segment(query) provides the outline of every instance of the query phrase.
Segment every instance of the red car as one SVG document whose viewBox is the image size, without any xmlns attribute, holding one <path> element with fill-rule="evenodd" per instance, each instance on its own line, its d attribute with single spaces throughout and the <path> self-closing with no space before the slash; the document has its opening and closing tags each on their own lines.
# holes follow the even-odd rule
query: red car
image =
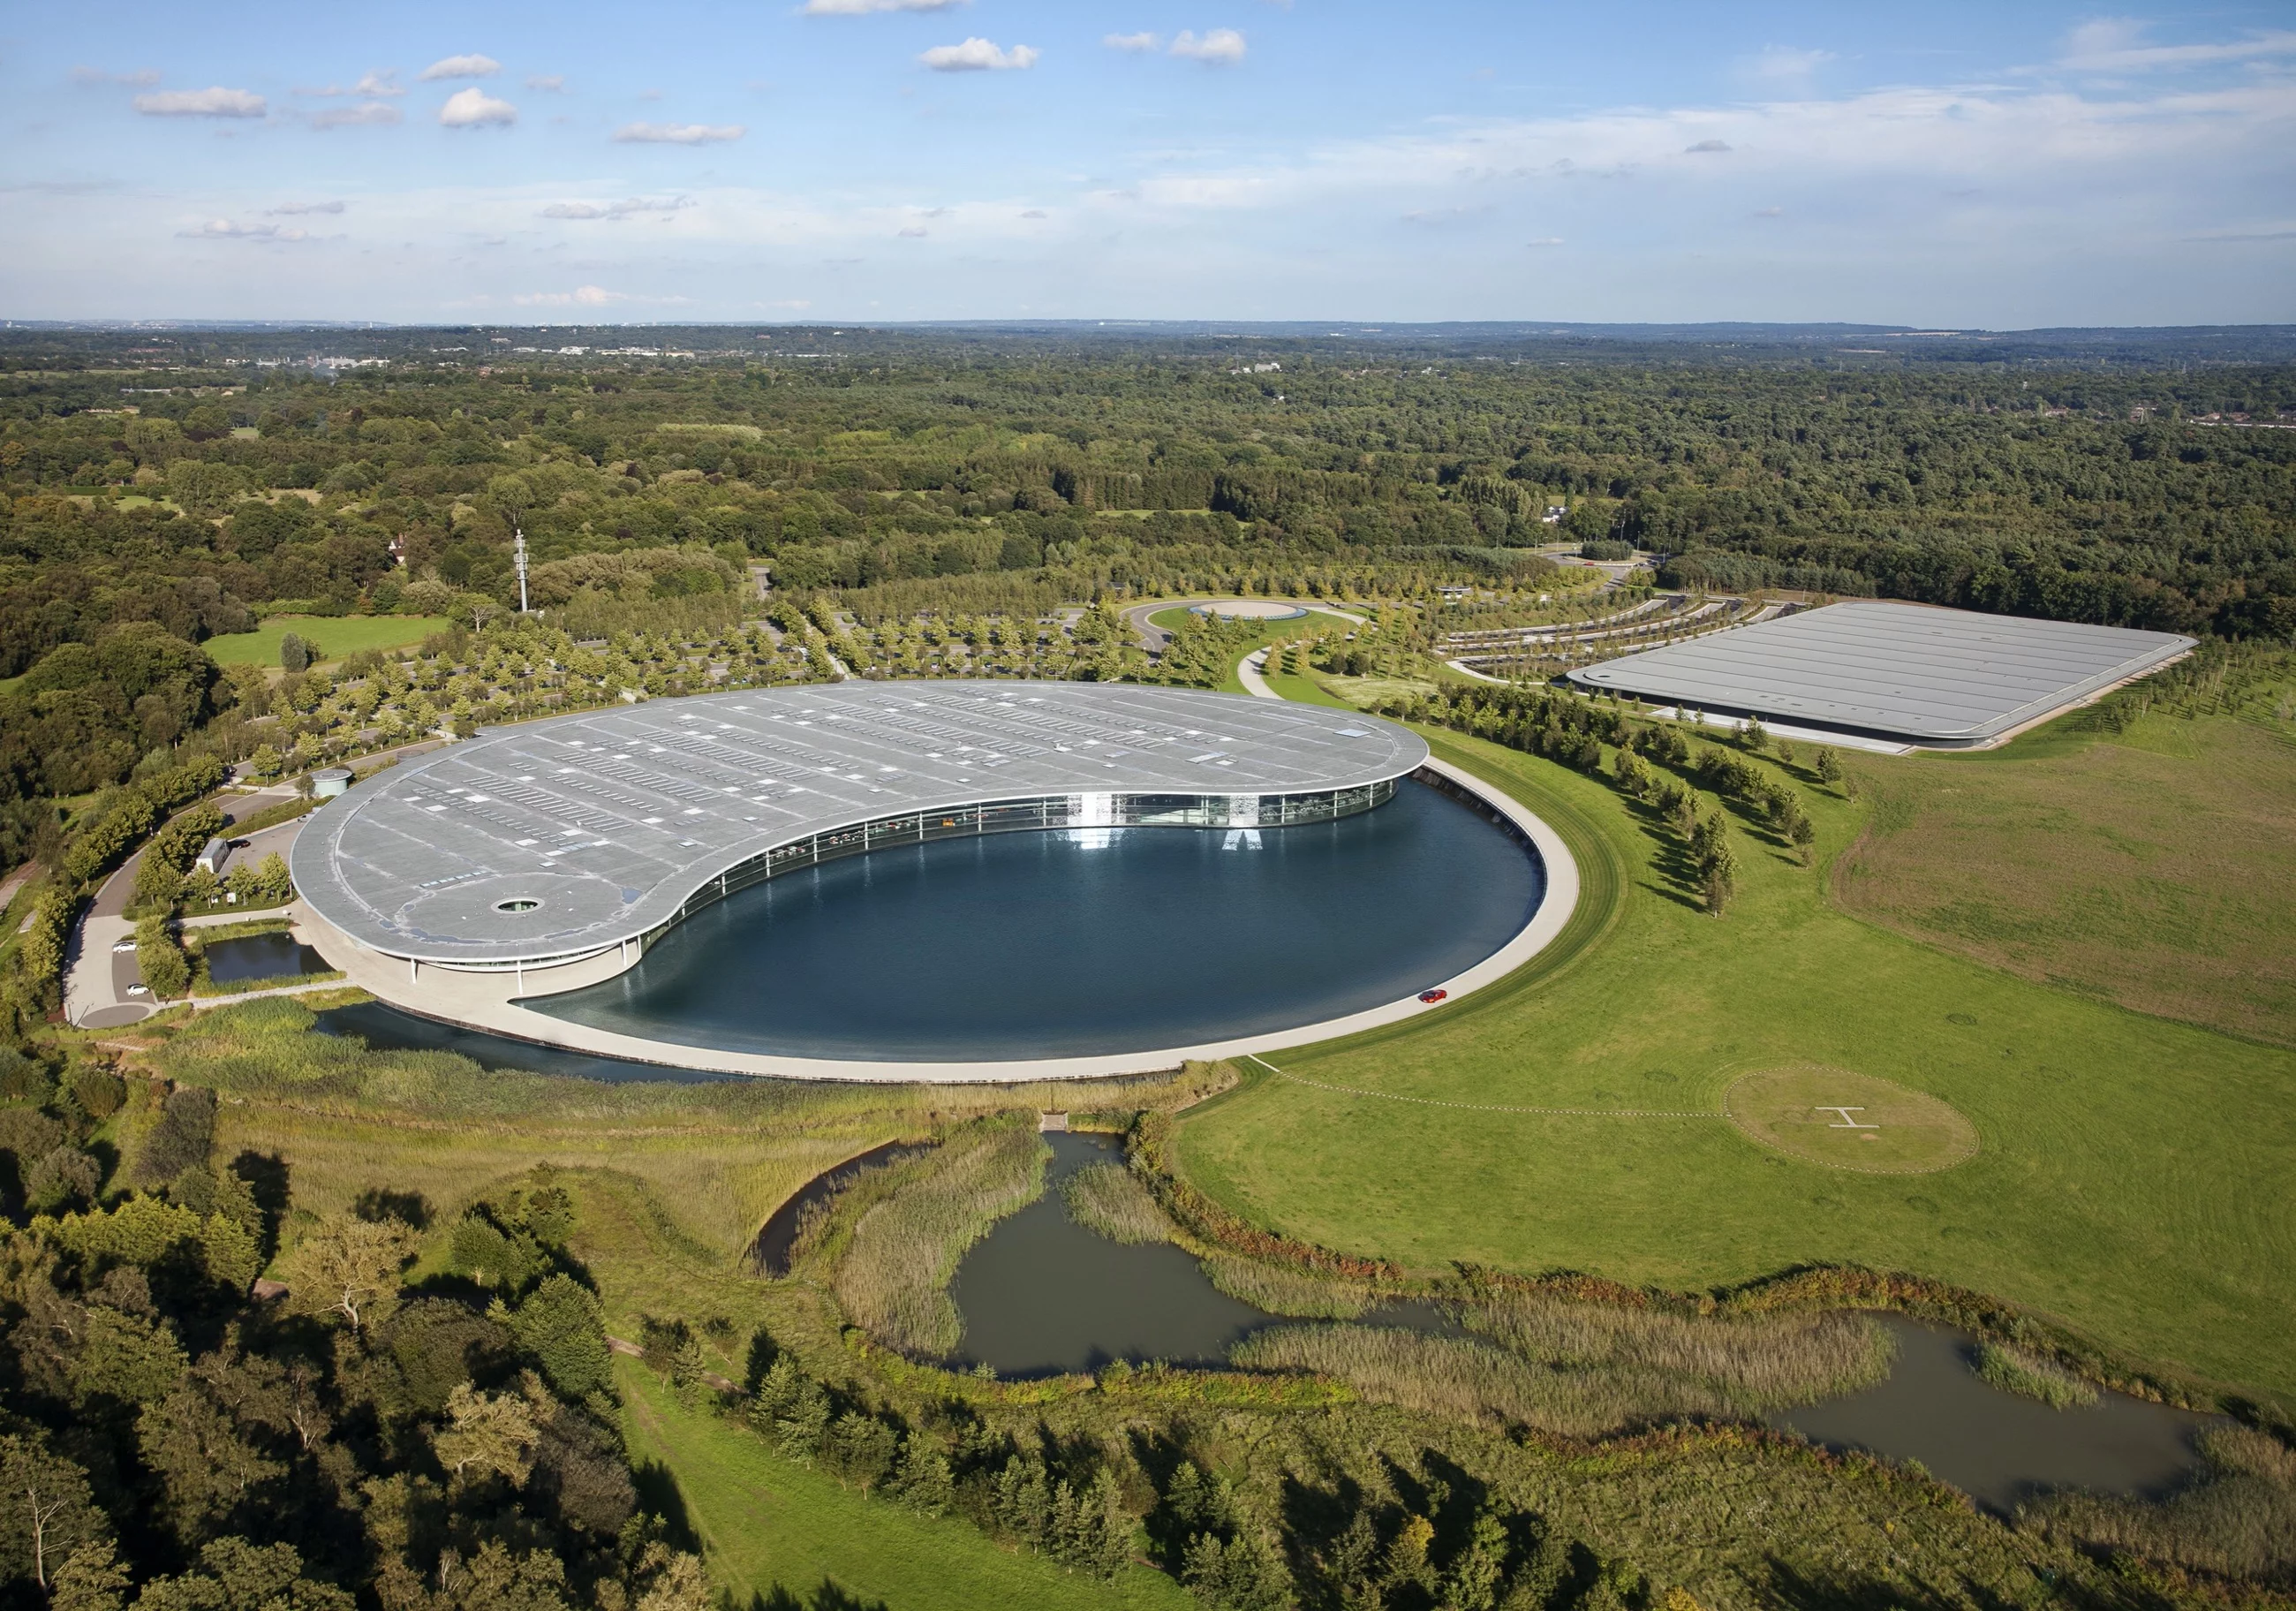
<svg viewBox="0 0 2296 1611">
<path fill-rule="evenodd" d="M 1432 989 L 1421 993 L 1418 999 L 1422 1003 L 1431 1004 L 1439 1002 L 1447 999 L 1447 991 L 1442 989 Z"/>
</svg>

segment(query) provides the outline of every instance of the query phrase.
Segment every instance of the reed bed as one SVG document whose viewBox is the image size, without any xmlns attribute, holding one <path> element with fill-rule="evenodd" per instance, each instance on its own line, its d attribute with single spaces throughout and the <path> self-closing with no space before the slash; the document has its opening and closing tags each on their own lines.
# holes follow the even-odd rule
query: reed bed
<svg viewBox="0 0 2296 1611">
<path fill-rule="evenodd" d="M 2054 1362 L 1989 1340 L 1980 1343 L 1976 1362 L 1977 1374 L 1987 1383 L 2001 1390 L 2040 1401 L 2060 1410 L 2094 1405 L 2099 1397 L 2096 1386 L 2070 1373 Z"/>
<path fill-rule="evenodd" d="M 1533 1362 L 1490 1343 L 1384 1327 L 1332 1324 L 1269 1328 L 1245 1339 L 1232 1351 L 1232 1361 L 1246 1369 L 1308 1370 L 1341 1379 L 1366 1399 L 1501 1431 L 1520 1426 L 1558 1434 L 1587 1437 L 1668 1419 L 1728 1414 L 1729 1407 L 1719 1393 L 1696 1382 L 1622 1368 L 1570 1369 Z"/>
<path fill-rule="evenodd" d="M 1872 1385 L 1886 1377 L 1895 1348 L 1887 1332 L 1866 1316 L 1840 1311 L 1743 1316 L 1700 1316 L 1657 1308 L 1615 1306 L 1522 1293 L 1464 1307 L 1463 1323 L 1528 1360 L 1567 1369 L 1661 1374 L 1697 1382 L 1736 1412 L 1749 1413 L 1802 1403 Z"/>
<path fill-rule="evenodd" d="M 1357 1318 L 1379 1301 L 1377 1292 L 1367 1284 L 1327 1279 L 1295 1268 L 1215 1253 L 1199 1261 L 1208 1278 L 1221 1292 L 1271 1313 L 1315 1319 L 1346 1319 Z"/>
<path fill-rule="evenodd" d="M 2094 1553 L 2126 1550 L 2182 1568 L 2284 1586 L 2296 1582 L 2296 1451 L 2267 1432 L 2246 1426 L 2228 1426 L 2203 1432 L 2197 1442 L 2207 1467 L 2204 1478 L 2160 1503 L 2079 1492 L 2047 1496 L 2021 1508 L 2020 1526 Z"/>
<path fill-rule="evenodd" d="M 939 1154 L 893 1171 L 897 1188 L 862 1213 L 837 1263 L 832 1286 L 848 1318 L 882 1342 L 914 1357 L 939 1358 L 954 1353 L 962 1339 L 962 1321 L 946 1288 L 960 1258 L 999 1219 L 1034 1200 L 1042 1191 L 1043 1169 L 1051 1151 L 1032 1129 L 1006 1125 L 988 1130 L 973 1141 L 953 1138 Z"/>
<path fill-rule="evenodd" d="M 1082 1226 L 1121 1245 L 1144 1245 L 1171 1241 L 1175 1227 L 1144 1185 L 1125 1166 L 1109 1161 L 1085 1165 L 1069 1176 L 1061 1188 L 1070 1217 Z"/>
</svg>

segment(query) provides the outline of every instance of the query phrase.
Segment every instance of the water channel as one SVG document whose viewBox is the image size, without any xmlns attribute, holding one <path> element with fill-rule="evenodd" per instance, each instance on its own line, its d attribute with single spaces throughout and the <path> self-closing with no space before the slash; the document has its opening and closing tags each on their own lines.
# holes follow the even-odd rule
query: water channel
<svg viewBox="0 0 2296 1611">
<path fill-rule="evenodd" d="M 1425 786 L 1408 785 L 1386 806 L 1338 821 L 1260 831 L 1151 827 L 1014 834 L 881 851 L 775 878 L 700 911 L 663 936 L 632 970 L 600 985 L 525 1003 L 539 1013 L 658 1040 L 749 1052 L 899 1061 L 1088 1056 L 1283 1031 L 1404 999 L 1490 956 L 1522 928 L 1545 892 L 1538 860 L 1474 812 Z"/>
<path fill-rule="evenodd" d="M 960 1264 L 951 1291 L 964 1322 L 964 1363 L 986 1362 L 1010 1378 L 1096 1369 L 1115 1360 L 1220 1365 L 1234 1344 L 1263 1327 L 1300 1322 L 1263 1311 L 1218 1291 L 1192 1256 L 1172 1245 L 1121 1246 L 1071 1221 L 1058 1183 L 1086 1163 L 1119 1156 L 1113 1138 L 1056 1134 L 1046 1196 L 999 1224 Z M 1882 1315 L 1898 1346 L 1890 1377 L 1871 1388 L 1767 1417 L 1769 1424 L 1833 1449 L 1860 1448 L 1895 1460 L 1915 1459 L 1986 1507 L 2005 1512 L 2035 1492 L 2059 1487 L 2150 1496 L 2172 1488 L 2197 1465 L 2194 1439 L 2209 1418 L 2109 1393 L 2090 1408 L 2061 1410 L 1993 1388 L 1974 1372 L 1972 1338 L 1949 1329 Z M 1363 1316 L 1361 1323 L 1461 1333 L 1429 1304 L 1393 1304 Z"/>
</svg>

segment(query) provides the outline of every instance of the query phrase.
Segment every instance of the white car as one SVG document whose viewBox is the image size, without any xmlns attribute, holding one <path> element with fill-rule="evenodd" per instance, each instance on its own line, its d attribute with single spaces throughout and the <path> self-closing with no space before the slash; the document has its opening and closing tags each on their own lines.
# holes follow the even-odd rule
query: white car
<svg viewBox="0 0 2296 1611">
<path fill-rule="evenodd" d="M 135 997 L 149 994 L 148 987 L 139 982 L 128 986 L 126 992 L 128 996 Z"/>
<path fill-rule="evenodd" d="M 136 941 L 131 938 L 116 942 L 111 949 L 115 954 L 135 952 L 137 949 Z"/>
</svg>

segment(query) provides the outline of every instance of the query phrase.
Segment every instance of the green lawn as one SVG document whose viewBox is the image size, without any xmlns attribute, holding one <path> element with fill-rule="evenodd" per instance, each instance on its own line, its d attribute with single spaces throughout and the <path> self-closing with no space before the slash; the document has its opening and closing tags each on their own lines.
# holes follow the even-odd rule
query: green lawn
<svg viewBox="0 0 2296 1611">
<path fill-rule="evenodd" d="M 685 1410 L 652 1372 L 627 1359 L 618 1360 L 633 1467 L 660 1466 L 674 1479 L 690 1525 L 704 1544 L 712 1577 L 746 1606 L 750 1595 L 771 1596 L 776 1585 L 808 1604 L 828 1582 L 854 1601 L 821 1595 L 826 1603 L 901 1611 L 1009 1611 L 1018 1607 L 1114 1611 L 1132 1607 L 1189 1611 L 1196 1603 L 1168 1576 L 1137 1566 L 1112 1584 L 1065 1570 L 1042 1558 L 1007 1552 L 957 1516 L 928 1518 L 845 1488 L 826 1475 L 777 1456 L 761 1439 L 715 1416 Z"/>
<path fill-rule="evenodd" d="M 319 645 L 326 661 L 334 661 L 361 651 L 409 646 L 452 624 L 445 618 L 423 616 L 324 617 L 284 615 L 266 618 L 252 632 L 219 636 L 208 639 L 203 646 L 217 664 L 279 665 L 280 643 L 285 633 L 293 632 Z"/>
<path fill-rule="evenodd" d="M 1264 1077 L 1192 1114 L 1180 1132 L 1189 1174 L 1234 1211 L 1315 1242 L 1432 1268 L 1465 1259 L 1528 1272 L 1565 1268 L 1679 1288 L 1728 1283 L 1816 1260 L 1901 1269 L 1972 1286 L 2059 1317 L 2112 1348 L 2296 1402 L 2296 1354 L 2287 1347 L 2286 1318 L 2296 1297 L 2296 1056 L 2029 982 L 1845 915 L 1828 903 L 1823 878 L 1739 827 L 1743 892 L 1725 919 L 1704 916 L 1657 871 L 1663 839 L 1599 781 L 1478 741 L 1431 731 L 1438 753 L 1496 780 L 1546 817 L 1572 846 L 1587 888 L 1582 911 L 1550 952 L 1507 982 L 1403 1026 L 1269 1057 L 1286 1073 L 1374 1095 L 1347 1094 Z M 1722 1090 L 1737 1073 L 1805 1061 L 1868 1073 L 1941 1097 L 1975 1123 L 1982 1151 L 1949 1172 L 1909 1178 L 1847 1172 L 1767 1153 L 1717 1115 Z M 1803 783 L 1827 855 L 1838 854 L 1864 825 L 1865 811 Z M 1685 1117 L 1574 1117 L 1431 1106 L 1429 1101 L 1497 1106 L 1675 1110 Z"/>
</svg>

